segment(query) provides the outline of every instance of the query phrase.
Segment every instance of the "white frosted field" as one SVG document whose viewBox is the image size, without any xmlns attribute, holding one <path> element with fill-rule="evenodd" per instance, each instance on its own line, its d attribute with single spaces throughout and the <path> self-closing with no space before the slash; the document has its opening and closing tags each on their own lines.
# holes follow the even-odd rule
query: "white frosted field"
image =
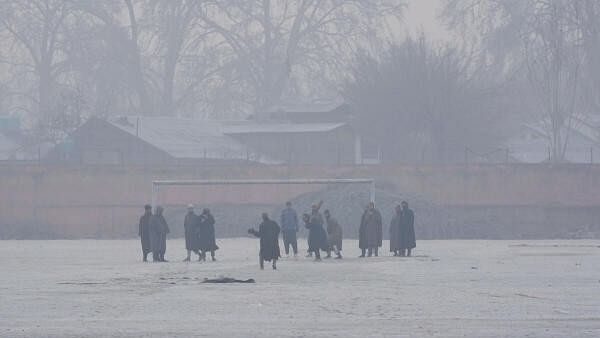
<svg viewBox="0 0 600 338">
<path fill-rule="evenodd" d="M 600 337 L 600 241 L 419 241 L 415 258 L 391 258 L 386 249 L 383 257 L 359 259 L 355 241 L 345 241 L 345 259 L 315 263 L 305 258 L 281 260 L 277 271 L 257 269 L 258 240 L 243 238 L 217 241 L 221 248 L 217 253 L 218 262 L 184 263 L 183 240 L 169 240 L 166 256 L 170 263 L 141 263 L 138 240 L 109 241 L 0 241 L 0 337 L 188 337 L 192 336 L 223 337 L 536 337 Z M 204 277 L 256 278 L 256 284 L 199 284 Z M 301 239 L 303 253 L 307 244 Z"/>
</svg>

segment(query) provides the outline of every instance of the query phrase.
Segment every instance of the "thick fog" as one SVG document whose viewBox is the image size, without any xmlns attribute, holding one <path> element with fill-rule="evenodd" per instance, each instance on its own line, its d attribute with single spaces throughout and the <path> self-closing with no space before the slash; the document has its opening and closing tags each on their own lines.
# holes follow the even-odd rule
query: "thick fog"
<svg viewBox="0 0 600 338">
<path fill-rule="evenodd" d="M 432 161 L 447 162 L 462 158 L 466 148 L 481 154 L 500 149 L 519 148 L 512 142 L 523 125 L 534 126 L 546 145 L 546 161 L 563 162 L 569 159 L 568 151 L 580 152 L 589 146 L 570 140 L 580 124 L 596 122 L 598 79 L 598 3 L 594 1 L 409 1 L 391 0 L 365 1 L 135 1 L 24 0 L 2 2 L 0 10 L 1 67 L 0 106 L 2 115 L 19 118 L 30 142 L 58 142 L 92 116 L 104 118 L 125 115 L 160 116 L 231 120 L 261 119 L 290 103 L 310 103 L 339 99 L 350 105 L 354 126 L 381 147 L 382 156 L 396 162 L 420 157 L 424 151 Z M 402 143 L 404 150 L 396 149 L 395 143 Z"/>
<path fill-rule="evenodd" d="M 597 337 L 599 325 L 600 169 L 600 0 L 0 0 L 0 337 L 398 337 Z"/>
</svg>

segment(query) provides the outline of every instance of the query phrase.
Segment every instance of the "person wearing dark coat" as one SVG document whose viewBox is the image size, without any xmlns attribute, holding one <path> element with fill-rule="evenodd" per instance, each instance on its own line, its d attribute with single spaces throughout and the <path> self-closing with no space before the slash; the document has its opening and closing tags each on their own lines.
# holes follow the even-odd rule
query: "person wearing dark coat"
<svg viewBox="0 0 600 338">
<path fill-rule="evenodd" d="M 199 235 L 198 233 L 199 240 L 198 245 L 201 252 L 201 258 L 204 262 L 206 259 L 206 253 L 210 251 L 211 255 L 212 261 L 216 261 L 215 255 L 215 251 L 220 248 L 216 245 L 215 230 L 215 220 L 208 208 L 205 208 L 200 216 L 199 225 Z"/>
<path fill-rule="evenodd" d="M 280 228 L 277 223 L 269 218 L 267 213 L 262 213 L 262 222 L 259 226 L 258 232 L 254 229 L 249 229 L 248 233 L 260 238 L 259 264 L 262 271 L 264 268 L 264 261 L 272 261 L 272 266 L 273 270 L 277 270 L 276 263 L 280 255 L 280 250 L 278 241 L 279 239 Z"/>
<path fill-rule="evenodd" d="M 164 210 L 161 206 L 157 206 L 155 212 L 156 213 L 152 216 L 150 224 L 150 236 L 152 245 L 153 261 L 156 262 L 166 262 L 164 256 L 166 252 L 166 236 L 170 231 L 167 223 L 163 215 L 163 210 Z"/>
<path fill-rule="evenodd" d="M 374 254 L 377 258 L 378 254 L 378 248 L 382 246 L 382 218 L 380 212 L 375 207 L 373 202 L 370 202 L 361 219 L 361 224 L 359 228 L 359 246 L 362 251 L 361 257 L 365 257 L 366 250 L 368 253 L 369 258 Z"/>
<path fill-rule="evenodd" d="M 194 212 L 194 207 L 191 203 L 188 207 L 188 211 L 186 215 L 185 214 L 184 224 L 185 244 L 187 252 L 187 256 L 184 260 L 184 262 L 189 262 L 191 259 L 191 252 L 196 253 L 199 257 L 200 261 L 201 257 L 199 250 L 199 239 L 198 235 L 199 229 L 199 218 Z"/>
<path fill-rule="evenodd" d="M 400 256 L 400 228 L 401 214 L 402 210 L 400 205 L 396 205 L 394 214 L 390 223 L 390 230 L 389 228 L 390 236 L 390 252 L 393 252 L 393 256 Z"/>
<path fill-rule="evenodd" d="M 280 220 L 281 218 L 281 231 L 283 239 L 284 247 L 286 255 L 289 256 L 289 249 L 291 245 L 293 252 L 295 258 L 298 254 L 297 241 L 297 234 L 299 229 L 298 224 L 298 217 L 296 211 L 292 207 L 291 202 L 286 202 L 286 207 L 282 210 Z"/>
<path fill-rule="evenodd" d="M 414 212 L 409 207 L 408 203 L 404 201 L 400 204 L 402 204 L 402 208 L 400 224 L 399 229 L 399 240 L 400 256 L 411 256 L 411 250 L 416 247 L 416 242 L 414 224 Z"/>
<path fill-rule="evenodd" d="M 139 224 L 139 235 L 141 240 L 141 244 L 143 257 L 143 261 L 147 263 L 147 256 L 151 251 L 150 227 L 150 223 L 152 216 L 152 207 L 149 205 L 145 205 L 144 209 L 145 209 L 144 215 L 140 217 Z"/>
<path fill-rule="evenodd" d="M 322 201 L 317 205 L 313 205 L 311 209 L 311 214 L 308 218 L 308 221 L 305 221 L 305 227 L 309 230 L 308 243 L 309 246 L 308 251 L 315 254 L 315 261 L 321 261 L 320 250 L 327 251 L 329 247 L 327 239 L 327 234 L 323 226 L 324 224 L 323 217 L 319 211 L 320 208 L 323 202 Z"/>
<path fill-rule="evenodd" d="M 328 249 L 326 258 L 331 258 L 331 251 L 334 251 L 336 254 L 336 259 L 342 259 L 341 250 L 342 252 L 342 246 L 343 232 L 342 228 L 337 221 L 331 214 L 329 210 L 325 210 L 324 214 L 327 226 Z"/>
</svg>

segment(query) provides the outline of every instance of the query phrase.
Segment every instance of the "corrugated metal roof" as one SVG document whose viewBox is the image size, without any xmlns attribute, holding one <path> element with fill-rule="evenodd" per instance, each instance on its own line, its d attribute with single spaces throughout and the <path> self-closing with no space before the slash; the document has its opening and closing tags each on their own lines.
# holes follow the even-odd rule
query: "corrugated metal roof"
<svg viewBox="0 0 600 338">
<path fill-rule="evenodd" d="M 213 121 L 160 117 L 143 117 L 131 116 L 109 120 L 111 124 L 125 131 L 166 152 L 175 158 L 186 159 L 208 158 L 213 159 L 229 159 L 250 160 L 267 164 L 276 164 L 281 162 L 258 153 L 223 133 L 221 122 Z"/>
<path fill-rule="evenodd" d="M 237 124 L 231 123 L 223 125 L 223 133 L 228 134 L 266 133 L 305 133 L 328 132 L 332 131 L 345 125 L 345 123 L 241 123 Z"/>
</svg>

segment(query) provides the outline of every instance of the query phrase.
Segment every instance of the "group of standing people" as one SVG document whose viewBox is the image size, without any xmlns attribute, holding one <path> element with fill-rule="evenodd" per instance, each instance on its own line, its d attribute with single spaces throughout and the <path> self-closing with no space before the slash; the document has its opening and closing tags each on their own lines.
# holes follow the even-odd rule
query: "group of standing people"
<svg viewBox="0 0 600 338">
<path fill-rule="evenodd" d="M 407 201 L 402 201 L 401 204 L 396 206 L 389 228 L 390 236 L 390 251 L 395 256 L 411 256 L 411 250 L 416 247 L 416 243 L 414 225 L 414 212 L 409 207 Z M 374 203 L 370 202 L 362 215 L 359 230 L 359 247 L 362 252 L 360 256 L 361 258 L 374 256 L 378 256 L 380 247 L 382 246 L 383 234 L 383 225 L 381 213 L 375 207 Z"/>
<path fill-rule="evenodd" d="M 248 233 L 260 238 L 259 265 L 264 270 L 264 261 L 271 262 L 275 270 L 277 261 L 281 256 L 279 245 L 279 236 L 282 232 L 285 254 L 289 256 L 291 247 L 295 258 L 298 254 L 297 234 L 299 230 L 298 214 L 292 207 L 291 202 L 287 202 L 281 213 L 281 227 L 265 213 L 262 214 L 262 221 L 257 230 L 249 228 Z M 342 258 L 343 229 L 329 210 L 320 213 L 323 201 L 313 205 L 310 212 L 302 215 L 304 226 L 308 231 L 308 257 L 314 256 L 316 261 L 321 261 L 321 251 L 327 252 L 326 258 L 331 258 L 333 252 L 338 260 Z M 197 253 L 199 261 L 204 261 L 210 251 L 212 261 L 216 261 L 215 252 L 218 248 L 215 237 L 215 219 L 208 208 L 204 208 L 200 215 L 195 214 L 193 205 L 188 205 L 184 223 L 187 256 L 184 261 L 190 262 L 192 252 Z M 166 237 L 169 232 L 169 227 L 163 215 L 163 207 L 157 206 L 153 215 L 151 205 L 146 205 L 144 214 L 139 220 L 139 234 L 142 246 L 143 261 L 147 261 L 147 255 L 152 252 L 154 262 L 165 262 Z M 410 256 L 412 251 L 416 246 L 414 223 L 414 212 L 408 207 L 408 202 L 404 201 L 396 207 L 389 227 L 390 241 L 390 251 L 395 256 Z M 370 202 L 362 214 L 359 230 L 359 247 L 361 251 L 361 258 L 379 255 L 379 250 L 383 242 L 383 223 L 381 213 L 375 207 L 374 203 Z"/>
<path fill-rule="evenodd" d="M 201 214 L 197 215 L 194 211 L 194 205 L 190 204 L 187 209 L 187 213 L 184 220 L 185 240 L 187 253 L 187 257 L 183 260 L 189 262 L 191 259 L 191 252 L 197 253 L 199 261 L 206 261 L 207 253 L 210 252 L 211 258 L 212 261 L 216 261 L 215 251 L 219 249 L 216 243 L 215 228 L 215 219 L 208 208 L 204 208 Z"/>
<path fill-rule="evenodd" d="M 291 202 L 287 202 L 285 207 L 282 211 L 280 220 L 281 227 L 275 221 L 270 219 L 267 213 L 262 213 L 262 221 L 257 230 L 252 228 L 248 230 L 248 233 L 260 239 L 259 264 L 263 270 L 265 261 L 272 262 L 272 268 L 277 269 L 277 261 L 281 256 L 279 245 L 279 234 L 282 234 L 285 252 L 289 257 L 291 247 L 295 258 L 298 254 L 297 234 L 299 231 L 299 224 L 297 212 L 292 207 Z M 308 239 L 308 252 L 310 256 L 315 255 L 315 260 L 320 261 L 321 257 L 320 252 L 324 250 L 327 254 L 326 258 L 330 258 L 332 251 L 335 252 L 337 259 L 341 259 L 342 241 L 343 234 L 341 227 L 335 218 L 333 218 L 329 210 L 324 210 L 325 218 L 324 219 L 319 210 L 324 202 L 311 206 L 311 214 L 306 213 L 302 215 L 304 226 L 309 230 Z M 323 226 L 327 222 L 327 232 Z"/>
<path fill-rule="evenodd" d="M 414 213 L 412 209 L 410 209 L 407 202 L 403 200 L 402 204 L 395 207 L 395 212 L 390 224 L 390 252 L 394 252 L 393 256 L 411 256 L 411 250 L 416 247 L 416 242 L 414 224 Z"/>
<path fill-rule="evenodd" d="M 343 234 L 342 228 L 328 209 L 324 211 L 324 218 L 320 211 L 323 201 L 318 204 L 311 205 L 311 212 L 302 214 L 302 218 L 305 228 L 309 230 L 308 239 L 308 252 L 309 256 L 315 255 L 316 260 L 321 260 L 320 251 L 325 251 L 327 254 L 326 258 L 330 258 L 333 251 L 336 255 L 336 259 L 341 259 L 342 241 Z M 286 206 L 282 211 L 281 216 L 282 234 L 285 252 L 289 256 L 291 246 L 294 256 L 298 256 L 297 234 L 299 230 L 299 222 L 297 213 L 292 207 L 291 202 L 286 202 Z M 323 227 L 326 223 L 326 228 Z"/>
<path fill-rule="evenodd" d="M 188 210 L 184 220 L 185 240 L 185 244 L 187 252 L 187 256 L 183 261 L 190 261 L 192 252 L 197 253 L 199 261 L 205 261 L 208 252 L 210 252 L 212 261 L 215 261 L 215 251 L 220 248 L 216 245 L 215 232 L 215 220 L 208 208 L 205 208 L 199 216 L 195 214 L 193 205 L 188 205 Z M 152 252 L 153 262 L 168 262 L 165 258 L 166 248 L 166 239 L 167 235 L 170 231 L 169 227 L 163 215 L 164 209 L 160 206 L 156 207 L 153 215 L 151 205 L 145 205 L 145 212 L 141 217 L 139 223 L 139 234 L 141 241 L 143 262 L 148 261 L 147 255 Z"/>
<path fill-rule="evenodd" d="M 157 206 L 154 215 L 152 212 L 152 207 L 149 205 L 145 205 L 145 211 L 139 222 L 139 234 L 141 241 L 143 260 L 146 263 L 148 254 L 151 252 L 153 257 L 153 262 L 168 262 L 165 258 L 166 248 L 166 237 L 170 230 L 168 225 L 163 215 L 163 207 Z"/>
</svg>

